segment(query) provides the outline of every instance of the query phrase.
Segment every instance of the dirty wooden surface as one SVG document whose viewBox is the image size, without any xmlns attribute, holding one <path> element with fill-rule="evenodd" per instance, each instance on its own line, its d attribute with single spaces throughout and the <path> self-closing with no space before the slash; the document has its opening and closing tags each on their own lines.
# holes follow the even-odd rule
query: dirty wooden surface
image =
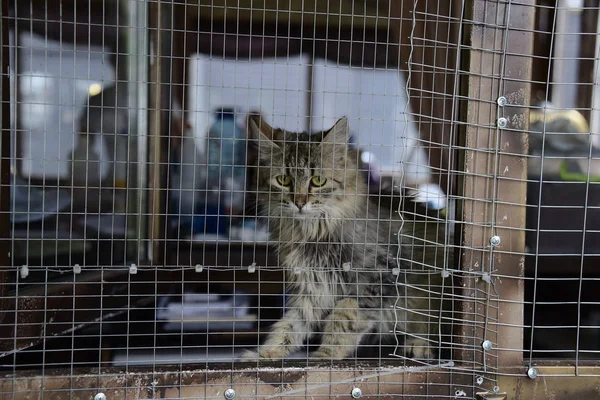
<svg viewBox="0 0 600 400">
<path fill-rule="evenodd" d="M 135 369 L 123 370 L 107 368 L 100 371 L 92 369 L 71 371 L 67 369 L 48 371 L 43 377 L 34 373 L 22 373 L 12 379 L 5 375 L 0 382 L 0 396 L 4 399 L 24 399 L 41 398 L 42 392 L 45 399 L 92 399 L 99 392 L 105 393 L 107 399 L 224 398 L 225 389 L 235 389 L 236 398 L 282 398 L 291 399 L 349 397 L 353 388 L 359 387 L 364 398 L 389 398 L 418 399 L 425 395 L 435 399 L 453 397 L 456 390 L 463 390 L 452 385 L 449 372 L 441 368 L 415 366 L 394 368 L 336 368 L 324 367 L 254 368 L 233 370 L 227 369 L 187 369 L 179 371 L 177 367 L 152 370 Z"/>
</svg>

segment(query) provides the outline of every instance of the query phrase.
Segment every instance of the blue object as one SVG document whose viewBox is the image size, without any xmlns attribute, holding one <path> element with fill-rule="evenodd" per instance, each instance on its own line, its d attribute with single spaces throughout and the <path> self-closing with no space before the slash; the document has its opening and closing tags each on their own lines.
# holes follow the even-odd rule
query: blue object
<svg viewBox="0 0 600 400">
<path fill-rule="evenodd" d="M 227 234 L 230 222 L 223 206 L 207 204 L 205 205 L 199 205 L 196 216 L 195 214 L 192 221 L 192 234 L 204 233 L 209 234 L 218 234 L 223 235 Z"/>
<path fill-rule="evenodd" d="M 207 146 L 208 182 L 209 188 L 223 188 L 223 182 L 228 178 L 232 178 L 233 181 L 241 182 L 245 182 L 246 152 L 246 140 L 244 132 L 235 122 L 235 111 L 231 108 L 223 108 L 215 111 L 215 121 L 209 129 L 207 137 Z"/>
<path fill-rule="evenodd" d="M 229 232 L 230 218 L 223 206 L 208 204 L 198 204 L 195 208 L 194 215 L 180 215 L 175 213 L 170 217 L 173 227 L 176 228 L 180 235 L 209 234 L 214 234 L 225 235 Z"/>
</svg>

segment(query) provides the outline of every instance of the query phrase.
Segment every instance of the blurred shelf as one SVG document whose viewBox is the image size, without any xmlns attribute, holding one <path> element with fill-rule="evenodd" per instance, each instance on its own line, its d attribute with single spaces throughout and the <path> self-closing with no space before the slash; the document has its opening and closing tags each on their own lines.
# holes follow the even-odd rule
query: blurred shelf
<svg viewBox="0 0 600 400">
<path fill-rule="evenodd" d="M 245 241 L 234 239 L 230 239 L 226 237 L 220 238 L 214 238 L 202 239 L 200 238 L 168 239 L 168 242 L 175 242 L 180 245 L 189 246 L 217 246 L 240 247 L 265 247 L 269 246 L 277 245 L 277 242 L 273 241 Z"/>
<path fill-rule="evenodd" d="M 166 246 L 167 258 L 167 263 L 173 265 L 184 265 L 193 266 L 197 265 L 210 266 L 217 266 L 231 268 L 246 268 L 254 263 L 257 267 L 264 266 L 279 266 L 278 260 L 273 242 L 254 242 L 238 241 L 225 238 L 216 240 L 185 240 L 169 239 Z"/>
</svg>

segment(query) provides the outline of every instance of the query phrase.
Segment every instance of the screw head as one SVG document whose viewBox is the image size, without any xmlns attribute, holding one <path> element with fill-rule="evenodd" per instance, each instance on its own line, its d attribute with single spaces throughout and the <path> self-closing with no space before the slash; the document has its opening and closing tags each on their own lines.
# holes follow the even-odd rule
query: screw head
<svg viewBox="0 0 600 400">
<path fill-rule="evenodd" d="M 362 390 L 359 388 L 356 387 L 352 389 L 351 394 L 352 398 L 357 399 L 362 397 Z"/>
<path fill-rule="evenodd" d="M 530 368 L 529 368 L 527 372 L 527 376 L 531 379 L 533 379 L 537 378 L 538 374 L 537 369 L 536 369 L 532 367 Z"/>
<path fill-rule="evenodd" d="M 507 104 L 507 100 L 504 96 L 500 96 L 497 100 L 497 104 L 502 107 L 506 105 Z"/>
<path fill-rule="evenodd" d="M 498 386 L 494 386 L 492 390 L 495 393 L 499 393 L 500 391 L 500 387 Z"/>
<path fill-rule="evenodd" d="M 224 392 L 224 395 L 225 399 L 230 400 L 234 399 L 235 397 L 235 390 L 230 388 Z"/>
<path fill-rule="evenodd" d="M 501 241 L 501 240 L 500 236 L 495 235 L 490 238 L 490 242 L 491 246 L 495 247 L 500 245 Z"/>
<path fill-rule="evenodd" d="M 476 382 L 478 385 L 482 385 L 484 381 L 484 378 L 482 376 L 478 376 L 476 380 Z"/>
<path fill-rule="evenodd" d="M 100 392 L 101 393 L 96 394 L 94 398 L 94 400 L 106 400 L 106 395 L 104 393 Z"/>
<path fill-rule="evenodd" d="M 506 127 L 508 124 L 508 120 L 506 118 L 502 117 L 497 120 L 497 127 L 501 129 Z"/>
<path fill-rule="evenodd" d="M 492 342 L 490 340 L 486 340 L 482 343 L 482 347 L 485 351 L 489 351 L 492 350 L 492 346 L 493 346 Z"/>
</svg>

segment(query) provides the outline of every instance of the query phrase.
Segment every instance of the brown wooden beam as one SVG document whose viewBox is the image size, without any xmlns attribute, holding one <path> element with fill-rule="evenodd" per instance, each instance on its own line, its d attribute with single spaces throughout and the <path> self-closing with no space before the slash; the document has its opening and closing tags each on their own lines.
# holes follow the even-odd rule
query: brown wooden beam
<svg viewBox="0 0 600 400">
<path fill-rule="evenodd" d="M 340 0 L 329 2 L 325 1 L 283 0 L 175 0 L 175 2 L 185 6 L 185 12 L 191 19 L 211 19 L 215 21 L 226 21 L 239 26 L 252 24 L 258 26 L 278 24 L 299 27 L 304 27 L 306 31 L 311 31 L 315 28 L 321 30 L 331 28 L 336 31 L 352 29 L 356 27 L 366 30 L 373 30 L 386 29 L 388 25 L 389 9 L 389 1 Z"/>
<path fill-rule="evenodd" d="M 126 26 L 127 22 L 125 17 L 120 15 L 119 1 L 115 0 L 29 0 L 25 1 L 10 2 L 12 6 L 17 5 L 12 11 L 14 27 L 22 34 L 33 33 L 52 40 L 81 45 L 105 46 L 115 53 L 120 28 Z"/>
<path fill-rule="evenodd" d="M 552 40 L 554 29 L 556 0 L 538 0 L 539 7 L 535 12 L 535 27 L 533 55 L 532 62 L 533 66 L 532 71 L 532 86 L 531 90 L 532 96 L 531 100 L 534 105 L 546 100 L 550 100 L 551 93 L 549 88 L 550 84 L 552 66 L 550 62 L 552 54 Z"/>
<path fill-rule="evenodd" d="M 533 35 L 532 31 L 535 0 L 529 0 L 514 4 L 485 0 L 475 0 L 467 4 L 465 42 L 468 54 L 461 78 L 464 84 L 461 94 L 465 99 L 461 117 L 464 124 L 460 131 L 464 148 L 461 180 L 458 191 L 463 200 L 460 205 L 462 223 L 459 285 L 464 300 L 459 302 L 460 320 L 456 340 L 458 346 L 457 359 L 466 363 L 472 363 L 472 368 L 492 375 L 500 368 L 522 364 L 524 286 L 522 282 L 524 274 L 526 187 L 527 165 L 525 155 L 527 151 L 526 130 L 528 126 Z M 485 340 L 491 341 L 491 350 L 485 350 L 482 346 Z M 500 118 L 505 118 L 505 126 L 498 125 Z M 502 96 L 507 104 L 500 105 L 498 100 Z M 496 245 L 492 244 L 492 237 L 497 237 L 499 241 Z"/>
<path fill-rule="evenodd" d="M 449 149 L 457 113 L 456 100 L 457 88 L 457 64 L 460 21 L 462 10 L 461 1 L 454 0 L 445 2 L 411 1 L 395 1 L 391 3 L 395 42 L 399 44 L 400 68 L 408 79 L 410 107 L 423 140 L 429 143 L 428 151 L 431 165 L 435 170 L 448 171 L 451 161 L 451 155 Z M 448 182 L 448 174 L 440 172 L 434 172 L 433 182 L 439 182 L 444 190 L 452 190 L 453 182 Z M 410 75 L 407 73 L 410 66 Z"/>
<path fill-rule="evenodd" d="M 595 84 L 596 62 L 596 56 L 598 20 L 600 7 L 597 0 L 586 0 L 584 4 L 586 8 L 581 14 L 582 22 L 582 28 L 581 45 L 578 86 L 577 107 L 589 123 L 591 115 L 593 89 Z"/>
<path fill-rule="evenodd" d="M 186 372 L 181 372 L 178 368 L 154 366 L 151 371 L 146 368 L 65 369 L 49 370 L 42 376 L 34 372 L 18 372 L 14 378 L 0 380 L 0 391 L 16 394 L 15 400 L 32 398 L 42 393 L 47 397 L 61 398 L 70 394 L 72 390 L 77 390 L 77 397 L 92 398 L 100 391 L 109 399 L 142 398 L 222 398 L 226 389 L 235 389 L 235 398 L 280 398 L 291 399 L 351 397 L 350 392 L 356 387 L 360 388 L 364 399 L 373 399 L 383 397 L 410 399 L 419 399 L 425 393 L 432 398 L 454 398 L 456 387 L 451 384 L 453 377 L 462 373 L 451 372 L 442 368 L 414 366 L 408 369 L 400 367 L 380 368 L 362 364 L 359 370 L 355 364 L 343 366 L 333 369 L 328 365 L 319 366 L 315 363 L 299 362 L 281 363 L 268 363 L 258 369 L 255 363 L 240 364 L 240 370 L 231 370 L 231 364 L 215 364 L 208 368 L 191 365 L 186 367 Z M 474 397 L 473 390 L 468 388 L 466 392 L 469 399 Z"/>
<path fill-rule="evenodd" d="M 10 50 L 9 35 L 9 0 L 2 0 L 0 20 L 1 72 L 1 113 L 0 118 L 2 126 L 0 169 L 0 310 L 9 310 L 10 299 L 5 296 L 10 283 L 14 278 L 14 271 L 11 267 L 10 240 L 10 166 L 11 132 L 10 109 L 11 105 L 10 90 L 10 71 L 9 54 Z M 5 335 L 9 331 L 6 327 L 5 314 L 0 312 L 0 337 L 10 337 Z"/>
</svg>

